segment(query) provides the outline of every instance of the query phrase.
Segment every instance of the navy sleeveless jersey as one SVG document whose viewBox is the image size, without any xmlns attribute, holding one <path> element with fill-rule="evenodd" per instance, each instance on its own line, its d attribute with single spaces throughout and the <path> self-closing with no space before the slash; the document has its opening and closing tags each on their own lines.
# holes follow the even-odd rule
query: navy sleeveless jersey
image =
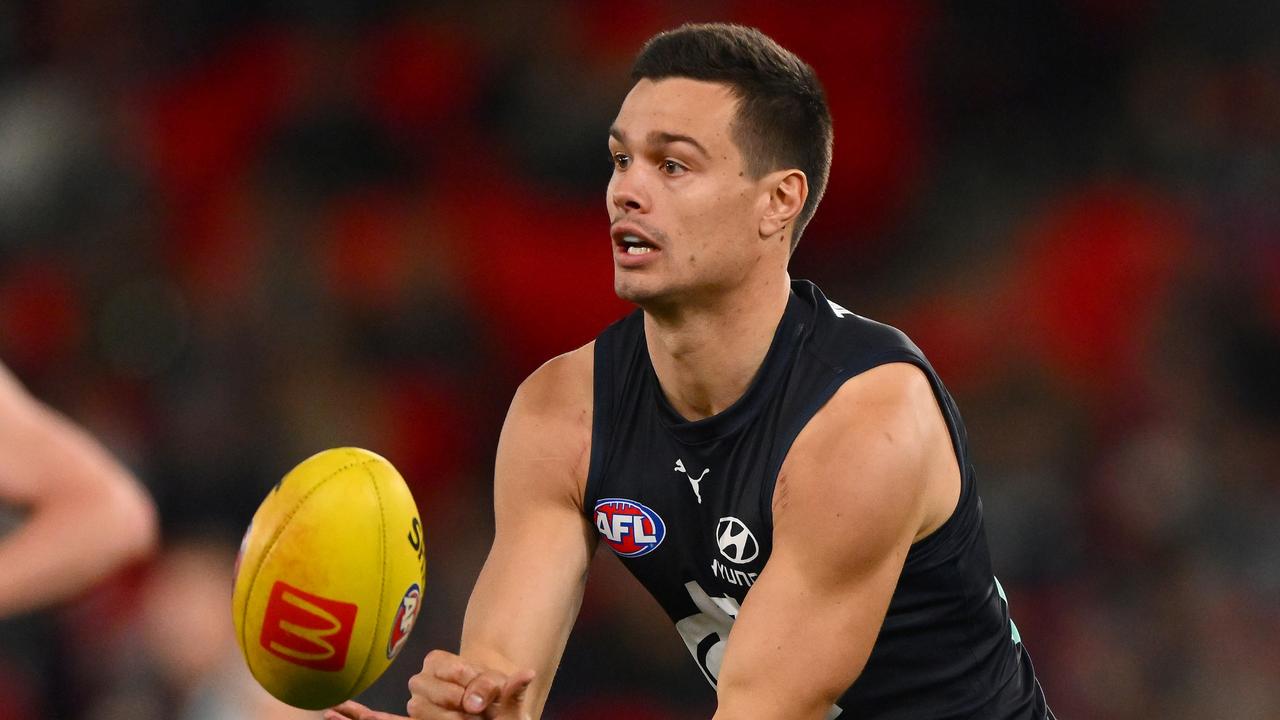
<svg viewBox="0 0 1280 720">
<path fill-rule="evenodd" d="M 856 315 L 828 301 L 812 283 L 797 281 L 763 364 L 745 394 L 724 412 L 695 422 L 686 421 L 666 401 L 649 360 L 640 310 L 619 321 L 600 334 L 595 346 L 594 415 L 589 473 L 584 506 L 601 536 L 668 613 L 704 675 L 714 686 L 729 634 L 739 608 L 771 555 L 771 505 L 776 476 L 796 435 L 845 381 L 873 367 L 898 361 L 916 365 L 928 376 L 951 434 L 963 480 L 958 506 L 942 527 L 912 546 L 864 671 L 827 714 L 865 720 L 1040 720 L 1052 717 L 992 570 L 964 428 L 955 404 L 920 350 L 900 331 Z"/>
</svg>

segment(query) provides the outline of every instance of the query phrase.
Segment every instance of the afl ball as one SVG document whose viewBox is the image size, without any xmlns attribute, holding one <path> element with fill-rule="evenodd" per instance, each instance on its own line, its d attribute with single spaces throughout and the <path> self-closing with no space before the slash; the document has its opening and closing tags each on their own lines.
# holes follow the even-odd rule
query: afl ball
<svg viewBox="0 0 1280 720">
<path fill-rule="evenodd" d="M 236 637 L 252 675 L 268 692 L 287 704 L 306 709 L 324 709 L 354 697 L 374 682 L 398 655 L 419 613 L 425 575 L 422 525 L 412 494 L 397 470 L 383 457 L 360 448 L 338 448 L 323 451 L 299 463 L 272 489 L 257 510 L 244 537 L 237 560 L 232 612 Z"/>
</svg>

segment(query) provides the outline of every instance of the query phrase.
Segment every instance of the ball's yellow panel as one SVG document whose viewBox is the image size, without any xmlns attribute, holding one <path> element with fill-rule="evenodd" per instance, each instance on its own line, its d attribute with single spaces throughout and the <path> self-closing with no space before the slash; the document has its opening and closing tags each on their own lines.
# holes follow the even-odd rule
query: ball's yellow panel
<svg viewBox="0 0 1280 720">
<path fill-rule="evenodd" d="M 317 709 L 335 705 L 357 694 L 376 680 L 399 652 L 418 615 L 425 569 L 421 524 L 412 495 L 397 471 L 381 456 L 355 447 L 323 451 L 299 464 L 270 493 L 257 512 L 243 541 L 232 606 L 237 638 L 253 676 L 278 699 L 298 707 Z"/>
</svg>

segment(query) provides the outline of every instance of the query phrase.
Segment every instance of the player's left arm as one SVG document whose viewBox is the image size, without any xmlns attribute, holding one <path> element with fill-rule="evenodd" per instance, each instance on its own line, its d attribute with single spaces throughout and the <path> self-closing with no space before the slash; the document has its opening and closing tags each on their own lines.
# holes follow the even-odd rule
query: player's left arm
<svg viewBox="0 0 1280 720">
<path fill-rule="evenodd" d="M 911 544 L 941 525 L 953 510 L 959 494 L 959 473 L 948 432 L 927 378 L 914 366 L 897 363 L 878 367 L 848 381 L 797 437 L 780 472 L 773 500 L 773 554 L 746 599 L 729 637 L 719 679 L 716 720 L 820 720 L 861 673 L 880 629 Z"/>
</svg>

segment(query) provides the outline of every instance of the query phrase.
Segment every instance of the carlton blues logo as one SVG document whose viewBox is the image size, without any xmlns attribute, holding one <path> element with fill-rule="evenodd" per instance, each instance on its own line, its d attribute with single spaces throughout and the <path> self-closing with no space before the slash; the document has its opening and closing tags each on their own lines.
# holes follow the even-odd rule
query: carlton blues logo
<svg viewBox="0 0 1280 720">
<path fill-rule="evenodd" d="M 294 664 L 322 671 L 340 671 L 345 664 L 358 607 L 354 604 L 330 599 L 311 594 L 278 580 L 273 587 L 266 609 L 260 640 L 261 645 L 277 657 Z"/>
<path fill-rule="evenodd" d="M 665 538 L 665 523 L 655 511 L 635 501 L 618 498 L 606 498 L 597 502 L 595 508 L 595 521 L 596 527 L 607 543 L 619 556 L 631 558 L 643 556 L 655 550 Z"/>
</svg>

